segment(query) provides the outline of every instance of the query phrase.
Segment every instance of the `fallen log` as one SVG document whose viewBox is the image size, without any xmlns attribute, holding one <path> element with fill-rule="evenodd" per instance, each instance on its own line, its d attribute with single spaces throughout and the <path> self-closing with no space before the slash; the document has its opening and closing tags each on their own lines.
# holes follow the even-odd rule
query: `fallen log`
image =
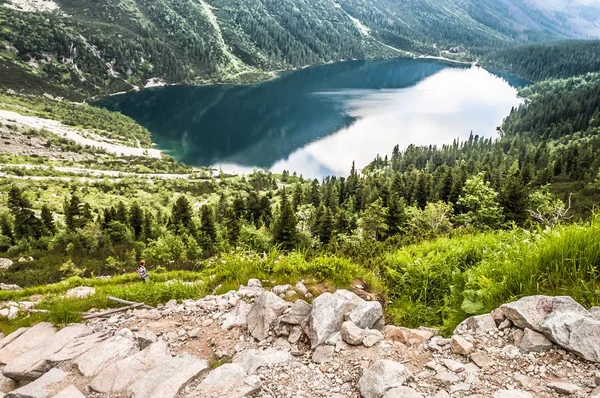
<svg viewBox="0 0 600 398">
<path fill-rule="evenodd" d="M 144 303 L 134 303 L 134 304 L 124 307 L 118 308 L 103 312 L 99 313 L 95 313 L 84 315 L 82 319 L 85 320 L 94 318 L 107 316 L 116 313 L 129 310 L 129 309 L 133 309 L 141 307 L 145 305 Z"/>
<path fill-rule="evenodd" d="M 110 296 L 107 296 L 107 299 L 110 301 L 116 302 L 122 304 L 131 305 L 138 304 L 138 303 Z M 141 303 L 144 309 L 155 309 L 155 307 L 150 306 L 143 303 Z"/>
</svg>

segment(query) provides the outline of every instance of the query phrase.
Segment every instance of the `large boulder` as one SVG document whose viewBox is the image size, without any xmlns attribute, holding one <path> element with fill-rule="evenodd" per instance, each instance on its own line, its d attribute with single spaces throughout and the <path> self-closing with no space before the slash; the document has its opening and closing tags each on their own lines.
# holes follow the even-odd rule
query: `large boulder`
<svg viewBox="0 0 600 398">
<path fill-rule="evenodd" d="M 210 370 L 209 363 L 204 360 L 200 360 L 190 355 L 168 359 L 146 373 L 132 385 L 128 388 L 127 395 L 130 398 L 174 398 L 192 381 Z"/>
<path fill-rule="evenodd" d="M 257 296 L 247 316 L 248 328 L 249 333 L 257 340 L 262 341 L 268 337 L 271 326 L 280 315 L 288 308 L 289 304 L 285 301 L 273 293 L 266 291 Z"/>
<path fill-rule="evenodd" d="M 202 398 L 214 396 L 218 396 L 232 398 L 239 398 L 246 397 L 261 390 L 261 384 L 259 376 L 248 376 L 243 367 L 238 364 L 231 363 L 223 365 L 211 371 L 192 393 L 188 396 L 191 398 Z"/>
<path fill-rule="evenodd" d="M 12 339 L 11 334 L 1 341 L 11 341 L 0 350 L 0 365 L 7 364 L 27 351 L 39 345 L 44 343 L 56 334 L 56 330 L 52 324 L 47 322 L 42 322 L 26 330 L 19 332 L 18 337 Z"/>
<path fill-rule="evenodd" d="M 47 362 L 53 367 L 63 362 L 75 359 L 89 350 L 95 345 L 109 338 L 108 334 L 98 333 L 94 333 L 89 335 L 73 339 L 63 348 L 54 354 L 48 357 Z"/>
<path fill-rule="evenodd" d="M 494 330 L 497 328 L 496 323 L 494 319 L 491 314 L 483 314 L 485 315 L 473 316 L 468 318 L 459 324 L 455 330 L 455 333 L 459 331 L 466 330 L 476 331 L 481 332 L 486 332 L 490 330 Z"/>
<path fill-rule="evenodd" d="M 363 301 L 345 316 L 346 320 L 354 322 L 358 327 L 365 329 L 369 328 L 370 330 L 383 316 L 383 311 L 382 307 L 380 303 L 376 301 Z"/>
<path fill-rule="evenodd" d="M 237 303 L 233 311 L 230 312 L 225 319 L 221 327 L 224 331 L 236 327 L 245 327 L 248 322 L 248 315 L 252 307 L 250 304 L 243 300 L 237 301 Z"/>
<path fill-rule="evenodd" d="M 297 300 L 291 308 L 284 313 L 280 319 L 282 323 L 283 322 L 292 325 L 305 325 L 308 321 L 312 308 L 312 306 L 303 300 Z"/>
<path fill-rule="evenodd" d="M 571 351 L 585 359 L 594 362 L 600 362 L 600 321 L 588 316 L 581 312 L 556 312 L 547 317 L 541 324 L 541 331 L 549 339 L 567 350 Z"/>
<path fill-rule="evenodd" d="M 368 369 L 364 370 L 363 374 L 358 383 L 359 390 L 363 398 L 381 398 L 390 390 L 402 386 L 413 377 L 412 373 L 402 364 L 389 360 L 377 360 Z"/>
<path fill-rule="evenodd" d="M 76 324 L 62 329 L 52 336 L 45 342 L 25 352 L 18 357 L 14 359 L 2 370 L 4 375 L 15 380 L 27 381 L 36 379 L 48 371 L 52 367 L 48 359 L 58 352 L 75 339 L 92 334 L 93 330 L 86 325 L 82 324 Z"/>
<path fill-rule="evenodd" d="M 323 345 L 332 334 L 340 331 L 341 327 L 344 322 L 345 314 L 355 308 L 358 304 L 352 296 L 354 293 L 347 291 L 342 291 L 342 294 L 338 294 L 340 290 L 334 294 L 326 292 L 314 299 L 312 303 L 312 308 L 309 319 L 308 334 L 311 341 L 311 346 L 313 349 L 320 345 Z"/>
<path fill-rule="evenodd" d="M 136 381 L 144 376 L 148 371 L 171 358 L 171 355 L 166 342 L 161 340 L 154 343 L 143 350 L 133 355 L 110 364 L 100 371 L 90 384 L 90 388 L 98 393 L 113 394 L 120 393 L 124 391 Z"/>
<path fill-rule="evenodd" d="M 4 270 L 8 269 L 13 265 L 13 261 L 7 258 L 0 258 L 0 269 Z"/>
<path fill-rule="evenodd" d="M 36 380 L 7 394 L 4 398 L 48 398 L 53 396 L 53 392 L 52 390 L 53 386 L 62 381 L 67 376 L 61 369 L 54 368 Z"/>
<path fill-rule="evenodd" d="M 108 339 L 95 344 L 87 351 L 73 361 L 75 366 L 83 376 L 92 377 L 97 374 L 108 365 L 126 357 L 138 351 L 138 347 L 135 341 L 126 337 L 116 335 Z"/>
<path fill-rule="evenodd" d="M 568 296 L 559 296 L 555 297 L 538 295 L 536 296 L 530 296 L 519 299 L 518 301 L 505 304 L 500 307 L 506 317 L 511 320 L 516 327 L 523 329 L 528 328 L 534 331 L 541 332 L 541 323 L 547 316 L 554 312 L 574 312 L 589 316 L 589 312 L 572 298 Z"/>
</svg>

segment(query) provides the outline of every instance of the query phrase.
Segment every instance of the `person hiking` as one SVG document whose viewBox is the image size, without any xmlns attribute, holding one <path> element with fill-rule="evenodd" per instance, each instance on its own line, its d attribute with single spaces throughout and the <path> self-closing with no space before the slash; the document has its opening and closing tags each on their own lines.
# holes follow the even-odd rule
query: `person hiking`
<svg viewBox="0 0 600 398">
<path fill-rule="evenodd" d="M 145 260 L 141 260 L 138 266 L 137 271 L 141 278 L 143 282 L 146 282 L 149 278 L 147 271 L 145 267 Z"/>
</svg>

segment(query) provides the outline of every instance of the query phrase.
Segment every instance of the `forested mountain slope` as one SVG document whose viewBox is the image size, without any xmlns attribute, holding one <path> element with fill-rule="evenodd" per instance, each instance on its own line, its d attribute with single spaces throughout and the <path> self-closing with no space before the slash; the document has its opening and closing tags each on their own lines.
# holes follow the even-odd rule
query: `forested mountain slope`
<svg viewBox="0 0 600 398">
<path fill-rule="evenodd" d="M 132 85 L 143 86 L 148 79 L 157 77 L 167 82 L 233 81 L 240 82 L 265 78 L 267 72 L 344 59 L 397 56 L 407 53 L 436 55 L 452 46 L 471 48 L 501 47 L 515 43 L 594 35 L 600 23 L 593 19 L 587 20 L 585 32 L 582 23 L 573 28 L 574 13 L 567 18 L 559 12 L 551 12 L 527 0 L 505 0 L 493 3 L 470 0 L 283 0 L 109 0 L 103 1 L 69 0 L 44 1 L 30 0 L 0 0 L 0 68 L 0 83 L 3 87 L 30 92 L 43 92 L 80 97 L 129 89 Z M 586 16 L 598 14 L 599 6 L 586 6 Z"/>
</svg>

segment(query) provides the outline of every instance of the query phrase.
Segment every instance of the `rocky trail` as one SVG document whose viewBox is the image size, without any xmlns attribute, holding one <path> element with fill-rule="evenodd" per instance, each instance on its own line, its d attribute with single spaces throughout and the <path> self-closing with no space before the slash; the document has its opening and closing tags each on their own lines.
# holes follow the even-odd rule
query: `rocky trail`
<svg viewBox="0 0 600 398">
<path fill-rule="evenodd" d="M 380 302 L 365 300 L 349 290 L 324 293 L 312 300 L 303 284 L 278 286 L 266 291 L 259 280 L 250 280 L 247 285 L 226 294 L 178 303 L 173 300 L 155 309 L 134 309 L 84 324 L 70 325 L 60 330 L 48 323 L 20 329 L 0 340 L 0 398 L 97 398 L 328 397 L 332 398 L 355 397 L 373 398 L 464 397 L 524 398 L 529 397 L 600 397 L 600 308 L 585 309 L 569 297 L 531 296 L 505 305 L 489 314 L 469 318 L 457 327 L 451 338 L 444 338 L 431 328 L 409 329 L 385 324 Z M 305 297 L 294 302 L 283 300 L 298 296 Z"/>
</svg>

